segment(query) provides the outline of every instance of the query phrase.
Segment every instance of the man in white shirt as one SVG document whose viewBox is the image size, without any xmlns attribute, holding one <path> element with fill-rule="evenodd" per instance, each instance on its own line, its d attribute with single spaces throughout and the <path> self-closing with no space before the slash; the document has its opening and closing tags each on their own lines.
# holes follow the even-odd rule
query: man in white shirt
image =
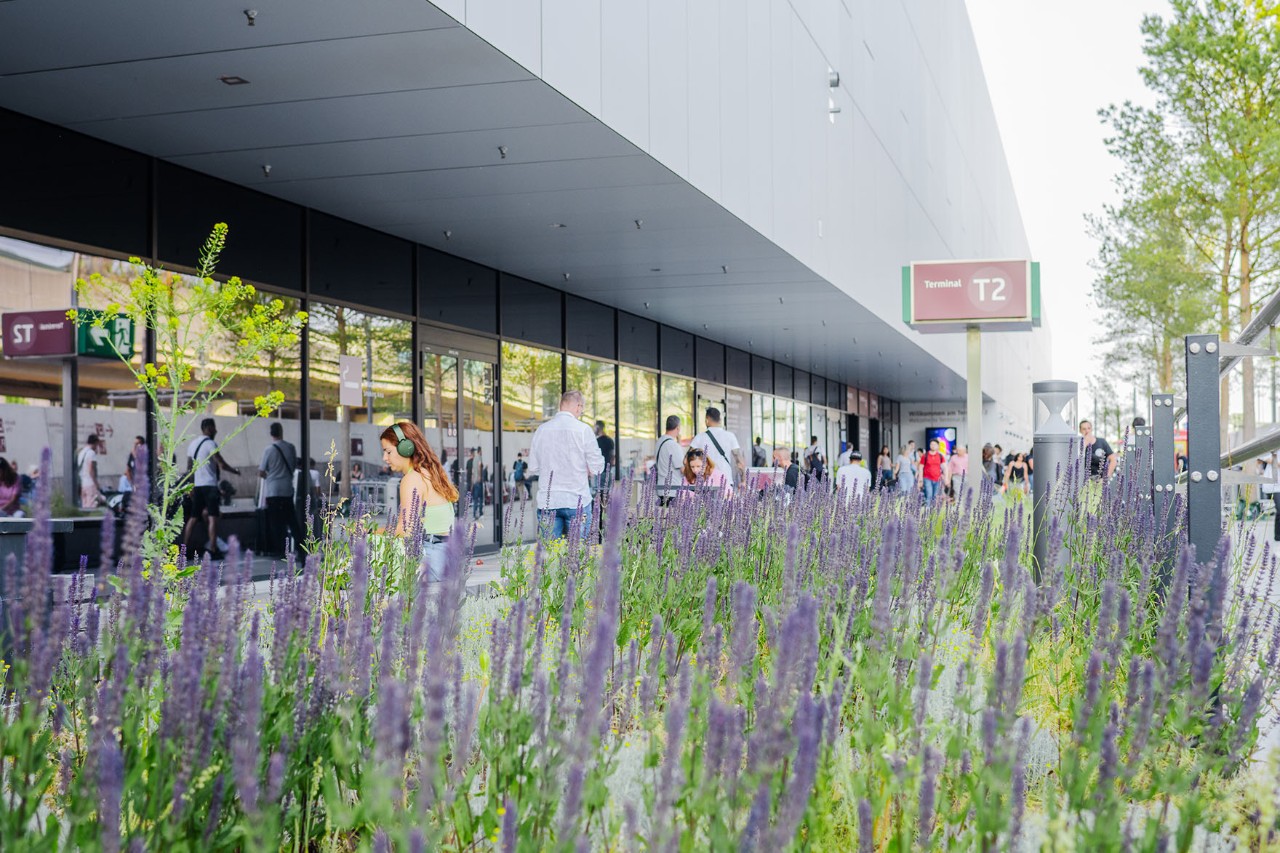
<svg viewBox="0 0 1280 853">
<path fill-rule="evenodd" d="M 745 476 L 745 462 L 737 438 L 730 432 L 721 426 L 721 414 L 718 408 L 710 407 L 706 410 L 705 421 L 707 429 L 693 438 L 689 447 L 703 450 L 713 464 L 715 470 L 725 472 L 735 484 L 744 482 Z"/>
<path fill-rule="evenodd" d="M 683 482 L 682 465 L 685 449 L 680 443 L 680 432 L 681 420 L 678 415 L 669 415 L 665 421 L 666 431 L 658 442 L 655 461 L 655 466 L 658 502 L 660 506 L 669 505 L 679 494 L 678 488 Z"/>
<path fill-rule="evenodd" d="M 86 439 L 86 443 L 79 451 L 77 455 L 77 466 L 80 489 L 80 508 L 85 509 L 93 509 L 106 503 L 105 499 L 100 490 L 98 483 L 97 461 L 100 448 L 100 439 L 96 433 L 90 433 Z"/>
<path fill-rule="evenodd" d="M 539 427 L 534 434 L 529 453 L 527 476 L 538 475 L 540 486 L 537 502 L 541 524 L 547 537 L 553 539 L 565 537 L 571 524 L 580 524 L 580 535 L 584 537 L 590 529 L 592 514 L 591 478 L 604 470 L 605 462 L 592 428 L 580 420 L 585 407 L 581 391 L 571 390 L 562 394 L 559 412 Z"/>
<path fill-rule="evenodd" d="M 857 451 L 851 451 L 849 455 L 851 460 L 849 464 L 843 465 L 838 469 L 835 479 L 836 492 L 847 501 L 857 494 L 863 494 L 870 490 L 872 479 L 870 471 L 864 466 L 861 453 Z"/>
<path fill-rule="evenodd" d="M 213 418 L 205 418 L 201 424 L 202 435 L 192 440 L 188 449 L 188 463 L 193 483 L 189 498 L 191 513 L 186 522 L 184 533 L 184 542 L 190 555 L 191 536 L 197 519 L 203 518 L 207 521 L 208 531 L 207 549 L 215 560 L 221 557 L 217 544 L 217 520 L 220 515 L 221 497 L 219 490 L 219 470 L 225 470 L 239 475 L 240 471 L 227 463 L 220 454 L 216 441 L 217 427 Z"/>
<path fill-rule="evenodd" d="M 822 479 L 826 465 L 826 458 L 824 449 L 819 445 L 817 435 L 812 435 L 810 444 L 804 451 L 805 468 L 819 481 Z"/>
</svg>

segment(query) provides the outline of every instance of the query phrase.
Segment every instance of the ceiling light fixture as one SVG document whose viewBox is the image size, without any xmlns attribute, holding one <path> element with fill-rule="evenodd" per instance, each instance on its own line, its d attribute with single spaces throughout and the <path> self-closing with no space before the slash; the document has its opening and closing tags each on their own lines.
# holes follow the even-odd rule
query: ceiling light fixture
<svg viewBox="0 0 1280 853">
<path fill-rule="evenodd" d="M 784 304 L 784 300 L 782 296 L 778 297 L 779 304 Z"/>
<path fill-rule="evenodd" d="M 444 230 L 443 235 L 446 241 L 450 240 L 452 234 L 451 230 Z"/>
<path fill-rule="evenodd" d="M 660 272 L 663 270 L 660 268 L 654 267 L 656 268 L 650 268 L 650 271 L 655 273 Z"/>
<path fill-rule="evenodd" d="M 265 164 L 262 166 L 262 170 L 264 178 L 269 178 L 271 173 L 272 168 L 270 164 Z"/>
<path fill-rule="evenodd" d="M 551 228 L 562 229 L 568 227 L 562 223 L 557 222 L 551 224 Z"/>
<path fill-rule="evenodd" d="M 727 265 L 721 265 L 721 269 L 723 274 L 727 274 L 728 270 Z"/>
<path fill-rule="evenodd" d="M 504 145 L 498 146 L 498 150 L 500 154 L 500 159 L 506 160 L 508 153 L 508 148 Z"/>
<path fill-rule="evenodd" d="M 643 223 L 643 219 L 637 219 L 634 222 L 637 230 L 641 230 Z"/>
<path fill-rule="evenodd" d="M 245 85 L 249 84 L 250 81 L 242 77 L 234 75 L 225 75 L 218 78 L 218 79 L 225 84 L 230 86 Z"/>
<path fill-rule="evenodd" d="M 566 282 L 570 280 L 570 274 L 566 272 L 564 273 L 563 274 L 563 278 Z"/>
<path fill-rule="evenodd" d="M 247 19 L 247 23 L 249 27 L 255 26 L 258 13 L 256 9 L 247 9 L 243 12 Z"/>
<path fill-rule="evenodd" d="M 650 307 L 650 303 L 648 302 L 644 302 L 643 304 L 645 309 L 649 309 Z"/>
</svg>

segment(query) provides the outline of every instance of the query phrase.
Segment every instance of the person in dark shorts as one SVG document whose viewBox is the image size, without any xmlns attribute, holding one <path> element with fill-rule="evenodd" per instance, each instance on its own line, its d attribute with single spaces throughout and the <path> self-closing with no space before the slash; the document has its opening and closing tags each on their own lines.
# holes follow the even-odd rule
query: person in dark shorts
<svg viewBox="0 0 1280 853">
<path fill-rule="evenodd" d="M 194 439 L 188 447 L 188 466 L 193 485 L 190 495 L 190 510 L 184 530 L 183 541 L 188 553 L 191 554 L 192 535 L 197 519 L 206 519 L 208 539 L 205 546 L 214 560 L 224 556 L 217 548 L 217 520 L 220 515 L 221 495 L 219 489 L 219 471 L 226 470 L 238 475 L 239 470 L 229 465 L 221 455 L 216 444 L 217 427 L 213 418 L 205 418 L 201 424 L 202 435 Z"/>
</svg>

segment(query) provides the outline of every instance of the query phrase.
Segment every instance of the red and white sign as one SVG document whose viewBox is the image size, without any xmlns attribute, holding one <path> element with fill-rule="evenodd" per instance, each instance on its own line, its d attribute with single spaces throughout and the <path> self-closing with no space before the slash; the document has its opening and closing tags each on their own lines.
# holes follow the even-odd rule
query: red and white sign
<svg viewBox="0 0 1280 853">
<path fill-rule="evenodd" d="M 1029 260 L 990 260 L 986 261 L 948 261 L 912 263 L 910 269 L 910 324 L 1011 322 L 1030 323 L 1032 319 L 1031 264 Z"/>
<path fill-rule="evenodd" d="M 6 357 L 51 357 L 76 355 L 76 326 L 66 315 L 68 309 L 56 310 L 5 313 L 0 320 L 0 332 L 3 336 L 3 352 Z"/>
</svg>

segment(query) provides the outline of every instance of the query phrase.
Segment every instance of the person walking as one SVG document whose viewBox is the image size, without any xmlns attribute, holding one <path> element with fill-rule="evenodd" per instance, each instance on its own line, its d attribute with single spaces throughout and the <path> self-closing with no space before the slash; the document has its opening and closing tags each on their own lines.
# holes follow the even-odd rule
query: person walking
<svg viewBox="0 0 1280 853">
<path fill-rule="evenodd" d="M 901 447 L 898 455 L 894 462 L 893 473 L 898 485 L 898 493 L 903 494 L 913 494 L 916 490 L 916 471 L 914 459 L 914 442 L 908 442 L 905 446 Z"/>
<path fill-rule="evenodd" d="M 737 437 L 721 426 L 722 419 L 720 410 L 715 407 L 707 407 L 705 414 L 705 422 L 706 430 L 693 438 L 689 446 L 703 449 L 716 468 L 725 474 L 734 483 L 743 481 L 745 477 L 745 464 Z"/>
<path fill-rule="evenodd" d="M 826 459 L 824 449 L 820 446 L 816 435 L 811 435 L 811 441 L 805 452 L 804 458 L 806 467 L 816 482 L 820 482 L 823 478 L 824 470 L 826 466 Z"/>
<path fill-rule="evenodd" d="M 768 463 L 768 459 L 765 451 L 762 445 L 762 437 L 756 435 L 752 450 L 752 467 L 765 467 Z"/>
<path fill-rule="evenodd" d="M 527 499 L 532 499 L 532 494 L 531 483 L 527 476 L 527 463 L 523 451 L 517 453 L 515 462 L 513 464 L 513 479 L 515 486 L 516 497 L 518 497 L 521 487 L 523 487 Z"/>
<path fill-rule="evenodd" d="M 1079 431 L 1084 440 L 1084 451 L 1087 462 L 1087 469 L 1090 477 L 1106 480 L 1113 474 L 1117 463 L 1117 456 L 1109 444 L 1104 438 L 1097 436 L 1090 421 L 1082 420 L 1079 425 Z"/>
<path fill-rule="evenodd" d="M 877 487 L 881 489 L 887 489 L 893 483 L 893 458 L 889 445 L 884 445 L 881 449 L 876 461 L 877 479 Z M 851 456 L 856 451 L 849 451 Z"/>
<path fill-rule="evenodd" d="M 928 450 L 923 455 L 921 459 L 921 477 L 920 486 L 925 504 L 932 504 L 937 498 L 941 490 L 944 467 L 947 461 L 938 448 L 938 442 L 936 439 L 929 442 Z"/>
<path fill-rule="evenodd" d="M 1013 454 L 1013 460 L 1008 463 L 1005 468 L 1005 489 L 1019 491 L 1026 495 L 1029 491 L 1029 468 L 1027 464 L 1025 454 L 1019 452 Z"/>
<path fill-rule="evenodd" d="M 838 495 L 843 495 L 845 503 L 852 499 L 854 495 L 867 493 L 872 487 L 872 474 L 863 464 L 862 454 L 855 450 L 850 453 L 850 462 L 838 469 L 835 478 L 835 490 Z"/>
<path fill-rule="evenodd" d="M 677 415 L 669 415 L 665 422 L 666 431 L 658 442 L 655 461 L 656 485 L 657 498 L 659 506 L 667 506 L 678 496 L 679 490 L 682 460 L 684 449 L 680 443 L 681 418 Z"/>
<path fill-rule="evenodd" d="M 385 429 L 380 436 L 383 461 L 400 480 L 398 509 L 392 535 L 402 539 L 417 533 L 409 528 L 410 519 L 417 517 L 424 538 L 422 552 L 426 580 L 431 583 L 442 582 L 446 565 L 447 541 L 453 527 L 459 493 L 421 431 L 411 421 L 401 421 Z"/>
<path fill-rule="evenodd" d="M 949 482 L 949 492 L 952 497 L 959 497 L 959 492 L 967 478 L 969 460 L 966 446 L 958 446 L 948 460 L 947 475 Z"/>
<path fill-rule="evenodd" d="M 85 444 L 77 453 L 76 464 L 79 483 L 80 509 L 94 509 L 107 503 L 98 485 L 98 471 L 97 462 L 101 449 L 100 439 L 96 433 L 92 433 L 87 436 Z"/>
<path fill-rule="evenodd" d="M 283 428 L 281 422 L 273 422 L 268 429 L 272 442 L 264 449 L 257 473 L 262 482 L 266 535 L 262 550 L 264 555 L 276 558 L 284 557 L 291 552 L 300 556 L 304 540 L 294 503 L 294 482 L 298 461 L 296 447 L 283 439 Z M 292 536 L 292 548 L 288 540 Z"/>
<path fill-rule="evenodd" d="M 473 451 L 472 458 L 468 460 L 468 471 L 471 509 L 474 521 L 479 521 L 482 517 L 485 504 L 485 487 L 488 477 L 488 472 L 484 463 L 482 448 L 476 447 Z"/>
<path fill-rule="evenodd" d="M 599 477 L 599 487 L 602 492 L 607 492 L 612 484 L 613 473 L 616 469 L 615 450 L 615 442 L 606 432 L 606 425 L 604 421 L 596 420 L 594 426 L 594 432 L 599 450 L 605 462 L 605 469 Z"/>
<path fill-rule="evenodd" d="M 592 428 L 580 420 L 586 404 L 580 390 L 570 390 L 562 394 L 558 413 L 538 427 L 532 439 L 529 457 L 529 472 L 537 475 L 546 486 L 541 486 L 537 502 L 540 520 L 546 537 L 552 539 L 564 538 L 572 525 L 579 525 L 579 533 L 584 539 L 591 528 L 592 510 L 591 478 L 604 470 L 605 463 Z"/>
<path fill-rule="evenodd" d="M 193 439 L 188 448 L 188 470 L 193 482 L 190 498 L 191 513 L 187 519 L 184 531 L 184 544 L 191 554 L 192 533 L 198 518 L 207 523 L 207 537 L 206 548 L 212 559 L 220 559 L 224 554 L 218 549 L 217 522 L 220 516 L 221 496 L 219 489 L 219 472 L 223 470 L 239 475 L 239 469 L 229 465 L 222 456 L 216 443 L 217 427 L 213 418 L 205 418 L 201 423 L 201 436 Z"/>
</svg>

